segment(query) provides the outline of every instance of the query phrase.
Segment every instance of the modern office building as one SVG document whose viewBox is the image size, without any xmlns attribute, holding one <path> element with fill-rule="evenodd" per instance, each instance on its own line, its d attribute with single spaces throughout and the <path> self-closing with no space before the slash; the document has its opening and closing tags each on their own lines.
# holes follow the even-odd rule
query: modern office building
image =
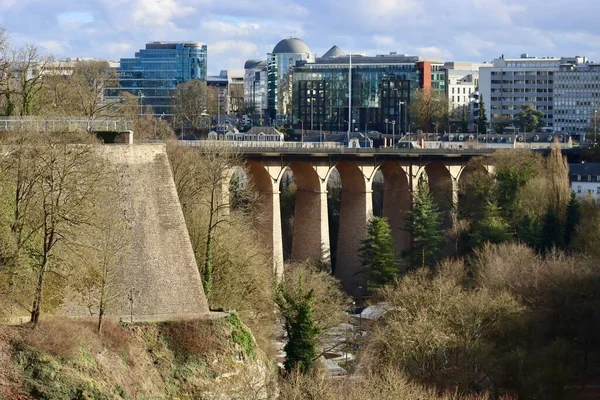
<svg viewBox="0 0 600 400">
<path fill-rule="evenodd" d="M 582 139 L 593 140 L 597 138 L 599 126 L 595 123 L 600 103 L 600 64 L 590 63 L 575 65 L 569 64 L 561 65 L 559 71 L 554 73 L 554 95 L 553 99 L 554 115 L 554 128 L 558 131 L 564 131 L 576 137 L 581 141 Z"/>
<path fill-rule="evenodd" d="M 299 62 L 293 72 L 293 123 L 307 129 L 329 131 L 347 131 L 349 122 L 351 131 L 375 130 L 381 132 L 398 133 L 410 130 L 410 115 L 408 111 L 411 101 L 417 89 L 434 90 L 445 93 L 446 73 L 440 60 L 394 53 L 372 56 L 352 55 L 351 101 L 352 117 L 349 119 L 349 83 L 350 57 L 334 46 L 333 55 L 327 54 L 313 62 Z"/>
<path fill-rule="evenodd" d="M 508 59 L 503 56 L 494 60 L 491 67 L 481 67 L 479 73 L 479 89 L 484 100 L 486 116 L 490 123 L 503 122 L 512 123 L 521 106 L 529 103 L 544 114 L 543 121 L 544 125 L 552 128 L 554 121 L 554 83 L 555 75 L 563 64 L 570 64 L 575 65 L 586 61 L 584 57 L 552 57 L 536 58 L 523 54 L 520 58 Z"/>
<path fill-rule="evenodd" d="M 236 115 L 243 109 L 244 100 L 243 96 L 244 86 L 244 72 L 240 70 L 222 70 L 218 76 L 207 76 L 207 83 L 208 94 L 215 105 L 217 105 L 217 109 L 213 111 L 219 115 Z M 214 120 L 220 120 L 216 116 Z"/>
<path fill-rule="evenodd" d="M 295 66 L 298 61 L 304 61 L 310 63 L 315 62 L 315 54 L 311 52 L 305 42 L 298 38 L 290 37 L 279 42 L 267 56 L 267 94 L 268 112 L 271 118 L 275 119 L 277 125 L 287 122 L 288 116 L 292 111 L 288 109 L 291 102 L 292 90 L 292 85 L 290 71 Z"/>
<path fill-rule="evenodd" d="M 252 115 L 247 116 L 253 120 L 255 124 L 260 123 L 259 120 L 267 113 L 268 105 L 267 90 L 268 82 L 267 61 L 255 60 L 249 60 L 245 62 L 244 71 L 244 99 L 245 107 Z"/>
<path fill-rule="evenodd" d="M 461 113 L 463 108 L 467 109 L 472 99 L 470 95 L 478 90 L 479 84 L 479 69 L 492 66 L 490 64 L 486 64 L 466 62 L 447 62 L 443 65 L 446 72 L 446 90 L 448 97 L 450 112 Z"/>
<path fill-rule="evenodd" d="M 181 83 L 196 79 L 207 81 L 207 46 L 199 43 L 191 42 L 154 42 L 146 44 L 145 48 L 135 53 L 134 58 L 122 58 L 117 70 L 121 87 L 110 89 L 110 96 L 118 95 L 122 90 L 138 96 L 141 105 L 152 108 L 155 115 L 170 117 L 172 113 L 171 96 L 176 86 Z"/>
</svg>

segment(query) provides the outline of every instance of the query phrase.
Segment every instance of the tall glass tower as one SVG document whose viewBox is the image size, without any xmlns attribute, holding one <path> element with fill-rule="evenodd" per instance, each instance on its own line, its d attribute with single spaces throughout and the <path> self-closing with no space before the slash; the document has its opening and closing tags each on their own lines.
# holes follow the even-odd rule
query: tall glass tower
<svg viewBox="0 0 600 400">
<path fill-rule="evenodd" d="M 172 116 L 171 98 L 173 91 L 178 84 L 195 79 L 206 81 L 207 75 L 207 46 L 199 43 L 191 42 L 154 42 L 146 44 L 146 48 L 136 52 L 134 58 L 122 58 L 117 70 L 121 87 L 112 89 L 109 95 L 116 95 L 123 90 L 138 96 L 140 107 L 152 107 L 154 115 L 168 117 Z"/>
<path fill-rule="evenodd" d="M 305 42 L 297 38 L 291 37 L 280 41 L 268 55 L 267 62 L 268 84 L 267 89 L 268 111 L 271 117 L 276 120 L 277 125 L 287 122 L 291 114 L 291 109 L 289 106 L 291 102 L 292 90 L 292 84 L 290 70 L 295 67 L 297 61 L 303 60 L 310 63 L 315 61 L 315 54 L 311 53 Z"/>
</svg>

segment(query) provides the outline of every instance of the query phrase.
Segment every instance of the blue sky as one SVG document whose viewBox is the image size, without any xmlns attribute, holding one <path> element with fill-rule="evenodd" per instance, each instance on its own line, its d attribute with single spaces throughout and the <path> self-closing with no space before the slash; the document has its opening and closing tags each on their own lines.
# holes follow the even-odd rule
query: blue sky
<svg viewBox="0 0 600 400">
<path fill-rule="evenodd" d="M 445 60 L 462 61 L 489 61 L 503 54 L 512 58 L 524 53 L 538 56 L 583 55 L 594 61 L 600 61 L 600 31 L 597 27 L 600 4 L 599 0 L 571 0 L 567 2 L 554 0 L 200 0 L 0 0 L 0 25 L 7 29 L 14 46 L 31 43 L 58 57 L 91 57 L 114 60 L 131 56 L 148 41 L 169 40 L 199 41 L 208 45 L 209 73 L 214 74 L 225 68 L 241 69 L 247 58 L 264 58 L 280 39 L 291 36 L 302 38 L 319 56 L 335 43 L 346 52 L 374 54 L 396 52 L 420 55 L 437 56 Z"/>
</svg>

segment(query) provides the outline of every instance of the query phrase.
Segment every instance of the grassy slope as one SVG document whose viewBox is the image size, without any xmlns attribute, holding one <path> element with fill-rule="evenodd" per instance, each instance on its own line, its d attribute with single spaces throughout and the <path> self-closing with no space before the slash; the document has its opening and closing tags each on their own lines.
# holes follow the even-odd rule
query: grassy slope
<svg viewBox="0 0 600 400">
<path fill-rule="evenodd" d="M 93 322 L 58 319 L 46 320 L 34 330 L 29 327 L 0 327 L 0 399 L 87 399 L 130 399 L 214 396 L 223 395 L 227 398 L 260 398 L 265 394 L 266 382 L 259 378 L 271 376 L 261 351 L 256 346 L 252 336 L 235 315 L 220 320 L 177 322 L 154 324 L 140 324 L 124 327 L 116 323 L 106 323 L 103 336 L 96 335 Z"/>
</svg>

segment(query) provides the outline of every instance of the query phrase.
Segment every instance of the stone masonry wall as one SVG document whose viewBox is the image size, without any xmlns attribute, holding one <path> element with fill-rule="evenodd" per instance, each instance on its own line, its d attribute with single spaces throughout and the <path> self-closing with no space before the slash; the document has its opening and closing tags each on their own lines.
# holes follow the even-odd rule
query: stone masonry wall
<svg viewBox="0 0 600 400">
<path fill-rule="evenodd" d="M 134 321 L 154 321 L 193 318 L 208 314 L 208 307 L 183 214 L 180 204 L 164 144 L 144 144 L 142 145 L 124 145 L 102 146 L 102 152 L 109 161 L 117 165 L 122 184 L 123 204 L 115 205 L 115 210 L 120 209 L 129 222 L 131 230 L 131 243 L 127 260 L 122 271 L 122 294 L 118 303 L 108 314 L 130 321 L 132 312 Z"/>
</svg>

